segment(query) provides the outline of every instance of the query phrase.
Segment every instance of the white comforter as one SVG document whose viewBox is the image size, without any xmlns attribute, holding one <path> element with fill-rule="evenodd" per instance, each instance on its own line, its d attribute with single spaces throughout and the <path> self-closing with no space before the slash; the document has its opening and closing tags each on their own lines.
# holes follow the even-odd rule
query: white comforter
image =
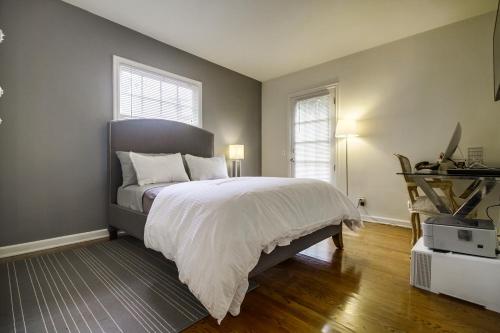
<svg viewBox="0 0 500 333">
<path fill-rule="evenodd" d="M 165 257 L 175 262 L 179 270 L 179 277 L 219 323 L 225 316 L 228 311 L 233 315 L 239 314 L 240 307 L 248 287 L 248 274 L 256 265 L 262 251 L 269 253 L 277 246 L 287 245 L 293 240 L 329 225 L 338 224 L 343 220 L 351 230 L 361 226 L 359 213 L 347 197 L 333 186 L 323 181 L 305 179 L 252 177 L 244 177 L 216 180 L 187 182 L 170 186 L 161 191 L 155 200 L 148 216 L 144 236 L 146 246 L 163 253 Z"/>
</svg>

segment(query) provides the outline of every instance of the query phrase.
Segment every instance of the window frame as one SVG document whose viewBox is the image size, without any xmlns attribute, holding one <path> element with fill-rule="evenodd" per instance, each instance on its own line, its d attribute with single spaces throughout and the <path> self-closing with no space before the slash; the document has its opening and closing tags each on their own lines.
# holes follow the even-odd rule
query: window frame
<svg viewBox="0 0 500 333">
<path fill-rule="evenodd" d="M 198 98 L 198 124 L 193 124 L 192 126 L 203 128 L 202 107 L 202 82 L 195 80 L 176 74 L 150 66 L 125 58 L 113 54 L 113 120 L 134 119 L 145 119 L 141 117 L 128 117 L 121 115 L 120 110 L 120 66 L 122 64 L 133 67 L 143 71 L 150 72 L 154 74 L 166 77 L 170 79 L 181 81 L 198 87 L 199 91 Z M 147 119 L 166 119 L 164 118 L 144 118 Z M 175 120 L 169 119 L 175 121 Z"/>
<path fill-rule="evenodd" d="M 288 152 L 287 156 L 288 168 L 288 177 L 294 177 L 294 168 L 292 160 L 295 158 L 294 153 L 292 150 L 294 142 L 295 108 L 297 102 L 306 99 L 328 94 L 330 96 L 332 105 L 330 117 L 331 134 L 330 145 L 332 151 L 331 158 L 331 176 L 330 183 L 335 185 L 337 181 L 338 145 L 335 135 L 336 125 L 338 121 L 339 100 L 338 95 L 338 83 L 331 84 L 325 85 L 318 87 L 289 94 L 288 99 Z"/>
</svg>

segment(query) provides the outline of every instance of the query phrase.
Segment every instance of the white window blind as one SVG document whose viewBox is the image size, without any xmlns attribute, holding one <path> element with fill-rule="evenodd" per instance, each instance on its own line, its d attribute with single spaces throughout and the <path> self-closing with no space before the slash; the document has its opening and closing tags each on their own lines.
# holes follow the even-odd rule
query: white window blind
<svg viewBox="0 0 500 333">
<path fill-rule="evenodd" d="M 115 84 L 118 89 L 116 102 L 119 104 L 115 111 L 115 118 L 157 118 L 177 121 L 201 127 L 201 83 L 166 72 L 117 57 L 115 65 Z"/>
<path fill-rule="evenodd" d="M 293 137 L 293 163 L 294 177 L 301 178 L 313 178 L 328 181 L 332 181 L 331 123 L 331 100 L 330 96 L 327 92 L 326 94 L 307 98 L 296 101 L 294 110 Z"/>
</svg>

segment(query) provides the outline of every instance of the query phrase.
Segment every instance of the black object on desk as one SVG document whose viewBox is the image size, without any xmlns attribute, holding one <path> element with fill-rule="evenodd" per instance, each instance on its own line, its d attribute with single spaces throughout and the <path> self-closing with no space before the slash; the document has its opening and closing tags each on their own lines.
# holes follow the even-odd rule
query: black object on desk
<svg viewBox="0 0 500 333">
<path fill-rule="evenodd" d="M 481 177 L 500 177 L 500 168 L 465 168 L 463 169 L 449 169 L 448 168 L 447 173 L 451 175 L 469 175 Z"/>
</svg>

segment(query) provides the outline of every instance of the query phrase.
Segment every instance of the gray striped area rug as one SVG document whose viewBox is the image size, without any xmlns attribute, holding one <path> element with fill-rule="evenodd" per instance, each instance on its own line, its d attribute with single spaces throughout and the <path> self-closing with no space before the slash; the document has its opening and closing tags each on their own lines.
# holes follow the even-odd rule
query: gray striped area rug
<svg viewBox="0 0 500 333">
<path fill-rule="evenodd" d="M 0 269 L 0 332 L 167 332 L 179 332 L 208 315 L 205 309 L 178 279 L 178 273 L 174 263 L 165 259 L 161 254 L 144 248 L 141 242 L 129 237 L 124 237 L 114 241 L 99 243 L 88 246 L 1 264 Z"/>
</svg>

